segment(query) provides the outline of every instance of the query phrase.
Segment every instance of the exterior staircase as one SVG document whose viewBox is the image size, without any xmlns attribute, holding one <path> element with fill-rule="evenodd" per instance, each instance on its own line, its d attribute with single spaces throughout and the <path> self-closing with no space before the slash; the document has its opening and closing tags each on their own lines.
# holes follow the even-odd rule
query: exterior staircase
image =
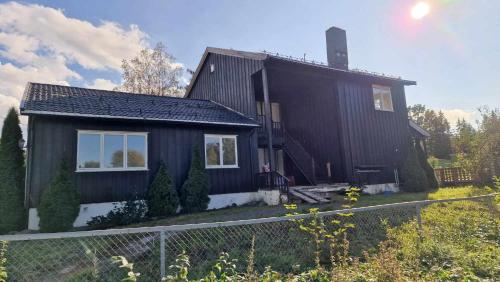
<svg viewBox="0 0 500 282">
<path fill-rule="evenodd" d="M 317 185 L 316 176 L 316 165 L 314 159 L 297 140 L 296 140 L 285 130 L 283 130 L 284 136 L 284 145 L 283 147 L 284 151 L 303 175 L 308 182 L 312 185 Z"/>
</svg>

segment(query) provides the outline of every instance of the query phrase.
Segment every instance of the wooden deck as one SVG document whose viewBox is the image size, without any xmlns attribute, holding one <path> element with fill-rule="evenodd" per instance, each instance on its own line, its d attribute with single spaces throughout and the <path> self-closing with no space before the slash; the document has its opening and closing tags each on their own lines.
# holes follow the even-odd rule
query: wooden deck
<svg viewBox="0 0 500 282">
<path fill-rule="evenodd" d="M 332 201 L 331 195 L 338 192 L 345 191 L 350 186 L 346 183 L 339 183 L 335 184 L 328 184 L 312 186 L 295 186 L 289 188 L 289 193 L 292 199 L 299 200 L 308 203 L 312 204 L 323 203 L 328 203 Z"/>
</svg>

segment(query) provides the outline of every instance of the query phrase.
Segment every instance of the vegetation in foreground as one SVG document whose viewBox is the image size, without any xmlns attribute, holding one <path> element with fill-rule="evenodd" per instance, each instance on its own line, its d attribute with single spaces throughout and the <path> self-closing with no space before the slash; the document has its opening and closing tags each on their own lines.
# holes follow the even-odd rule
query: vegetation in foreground
<svg viewBox="0 0 500 282">
<path fill-rule="evenodd" d="M 291 224 L 288 228 L 264 225 L 257 229 L 226 228 L 192 231 L 188 234 L 180 234 L 176 240 L 169 238 L 166 247 L 168 251 L 167 264 L 173 266 L 166 270 L 172 281 L 190 281 L 203 278 L 207 281 L 412 281 L 494 281 L 500 274 L 496 263 L 499 259 L 500 225 L 498 217 L 491 213 L 486 203 L 459 202 L 444 204 L 435 204 L 422 210 L 423 231 L 420 238 L 414 218 L 398 210 L 389 210 L 385 213 L 370 212 L 363 215 L 357 214 L 340 219 L 342 226 L 332 222 L 335 218 L 327 218 L 324 226 L 311 224 L 310 220 L 300 223 L 314 232 L 306 232 L 297 225 Z M 40 244 L 36 242 L 10 242 L 7 254 L 6 269 L 12 277 L 24 277 L 32 280 L 46 272 L 48 278 L 57 277 L 65 281 L 92 281 L 95 275 L 101 275 L 101 281 L 116 281 L 118 277 L 125 277 L 129 273 L 140 273 L 139 277 L 132 277 L 130 281 L 156 281 L 159 273 L 159 244 L 153 244 L 150 252 L 137 256 L 120 247 L 139 241 L 141 236 L 122 237 L 77 239 L 71 238 Z M 485 189 L 463 187 L 459 188 L 441 189 L 424 197 L 432 199 L 464 197 L 485 193 Z M 325 237 L 349 223 L 355 223 L 354 228 L 346 226 L 347 232 L 340 232 L 335 247 L 336 258 L 332 264 L 330 252 L 332 241 Z M 110 257 L 126 254 L 126 260 L 116 258 L 117 262 L 111 263 Z M 22 272 L 15 272 L 15 265 L 24 265 Z M 391 197 L 371 196 L 367 199 L 386 199 Z M 182 250 L 187 251 L 175 261 L 175 254 L 182 254 Z M 319 267 L 316 261 L 319 241 Z M 228 254 L 219 254 L 224 249 Z M 119 267 L 123 262 L 128 267 Z M 190 266 L 181 264 L 188 261 Z"/>
<path fill-rule="evenodd" d="M 268 266 L 262 271 L 257 271 L 256 262 L 255 237 L 253 238 L 245 261 L 239 261 L 224 252 L 218 257 L 212 269 L 199 279 L 190 278 L 192 269 L 197 267 L 185 252 L 181 253 L 170 267 L 171 274 L 165 277 L 164 281 L 269 281 L 354 281 L 358 282 L 365 281 L 496 281 L 500 275 L 498 264 L 500 257 L 500 221 L 488 205 L 483 202 L 467 201 L 435 204 L 424 209 L 422 213 L 423 228 L 419 231 L 416 220 L 411 220 L 399 226 L 386 228 L 387 239 L 381 242 L 377 251 L 372 253 L 364 252 L 363 257 L 353 257 L 349 255 L 348 229 L 356 227 L 348 223 L 341 224 L 337 219 L 325 224 L 316 217 L 316 210 L 312 210 L 313 216 L 310 220 L 297 222 L 299 229 L 310 235 L 309 243 L 314 246 L 314 265 L 305 271 L 299 271 L 300 266 L 288 272 L 279 272 Z M 131 281 L 142 281 L 134 269 L 126 260 L 122 266 L 128 270 L 127 279 Z M 330 260 L 322 261 L 322 253 L 326 251 Z M 320 246 L 325 244 L 326 248 Z"/>
</svg>

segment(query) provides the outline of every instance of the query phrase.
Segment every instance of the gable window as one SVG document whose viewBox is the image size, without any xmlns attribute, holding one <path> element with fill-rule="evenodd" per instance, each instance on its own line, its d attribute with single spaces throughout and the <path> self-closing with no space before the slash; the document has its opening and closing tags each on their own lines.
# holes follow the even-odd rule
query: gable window
<svg viewBox="0 0 500 282">
<path fill-rule="evenodd" d="M 373 85 L 372 88 L 373 88 L 373 92 L 374 104 L 376 110 L 383 111 L 393 111 L 393 105 L 392 101 L 391 88 L 386 86 L 377 85 Z"/>
<path fill-rule="evenodd" d="M 205 158 L 206 168 L 238 168 L 237 147 L 237 135 L 205 135 Z"/>
<path fill-rule="evenodd" d="M 78 131 L 77 158 L 77 172 L 88 171 L 110 171 L 133 170 L 143 170 L 147 169 L 147 133 L 127 132 Z"/>
</svg>

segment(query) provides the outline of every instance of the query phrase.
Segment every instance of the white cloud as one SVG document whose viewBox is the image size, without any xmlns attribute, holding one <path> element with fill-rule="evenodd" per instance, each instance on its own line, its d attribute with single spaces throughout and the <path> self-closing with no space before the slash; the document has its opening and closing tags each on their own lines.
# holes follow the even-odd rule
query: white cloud
<svg viewBox="0 0 500 282">
<path fill-rule="evenodd" d="M 95 79 L 93 83 L 91 84 L 87 84 L 86 87 L 93 88 L 93 89 L 112 90 L 118 85 L 109 80 L 105 79 Z"/>
<path fill-rule="evenodd" d="M 464 119 L 468 122 L 472 124 L 474 121 L 475 112 L 463 110 L 464 109 L 440 109 L 440 110 L 444 115 L 452 127 L 454 127 L 456 123 L 459 119 Z"/>
<path fill-rule="evenodd" d="M 128 29 L 124 29 L 116 23 L 105 21 L 96 26 L 89 22 L 73 18 L 66 17 L 61 10 L 37 5 L 27 5 L 12 2 L 0 5 L 0 28 L 5 33 L 18 38 L 12 43 L 8 41 L 0 41 L 2 45 L 6 45 L 8 51 L 14 51 L 13 55 L 21 48 L 31 52 L 35 48 L 45 47 L 45 51 L 63 55 L 67 59 L 74 61 L 88 69 L 107 69 L 120 70 L 122 59 L 129 59 L 146 46 L 147 36 L 135 25 L 130 25 Z M 11 56 L 11 59 L 24 61 L 24 59 L 18 56 Z"/>
<path fill-rule="evenodd" d="M 96 25 L 86 21 L 68 17 L 61 10 L 34 4 L 22 4 L 14 2 L 0 4 L 0 128 L 9 107 L 14 106 L 18 107 L 23 91 L 28 81 L 68 85 L 70 80 L 83 80 L 82 76 L 76 71 L 70 68 L 70 64 L 77 64 L 89 70 L 104 70 L 116 72 L 120 70 L 121 60 L 131 58 L 147 45 L 147 35 L 134 25 L 124 28 L 115 23 L 104 21 Z M 103 79 L 96 79 L 90 86 L 103 89 L 111 89 L 114 85 L 111 81 Z"/>
</svg>

